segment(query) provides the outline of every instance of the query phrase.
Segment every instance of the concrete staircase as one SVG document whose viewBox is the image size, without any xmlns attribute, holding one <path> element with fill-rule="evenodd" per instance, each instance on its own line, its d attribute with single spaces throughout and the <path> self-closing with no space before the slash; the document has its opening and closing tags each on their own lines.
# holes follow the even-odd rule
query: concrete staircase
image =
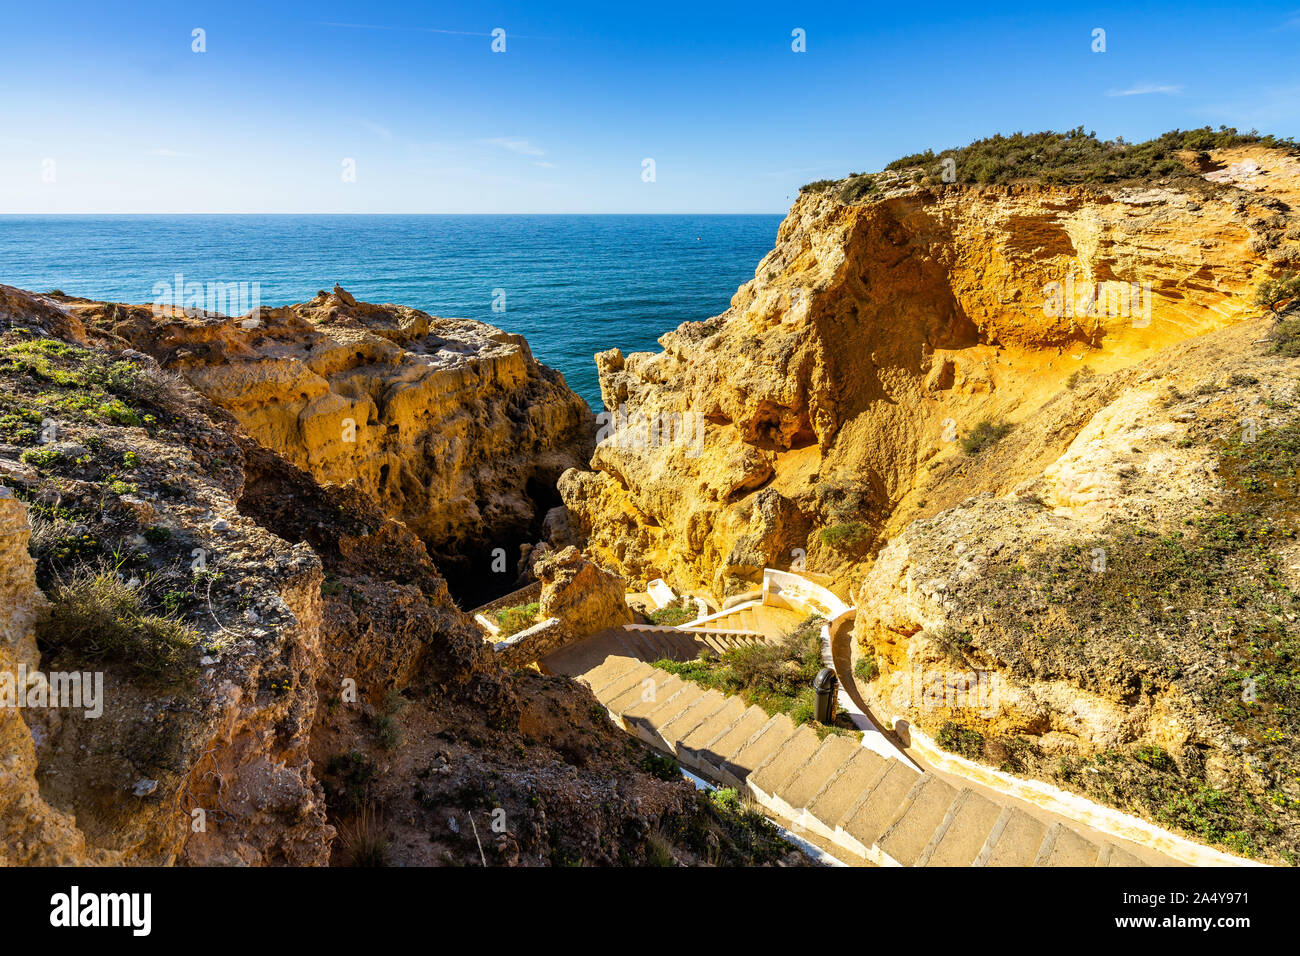
<svg viewBox="0 0 1300 956">
<path fill-rule="evenodd" d="M 1148 863 L 1096 831 L 1085 833 L 987 794 L 862 747 L 856 735 L 829 734 L 823 739 L 809 726 L 796 727 L 786 715 L 770 716 L 764 711 L 651 666 L 659 658 L 694 659 L 699 641 L 723 643 L 724 637 L 665 628 L 631 627 L 607 632 L 557 653 L 543 662 L 549 672 L 567 674 L 586 684 L 615 720 L 630 733 L 677 758 L 684 767 L 719 784 L 745 790 L 769 811 L 873 863 L 904 866 L 1140 866 Z"/>
<path fill-rule="evenodd" d="M 682 629 L 698 633 L 721 632 L 761 636 L 764 631 L 758 618 L 760 602 L 751 602 L 722 611 L 686 625 L 682 625 Z"/>
<path fill-rule="evenodd" d="M 609 629 L 550 655 L 541 663 L 549 672 L 578 676 L 612 656 L 652 663 L 658 660 L 688 661 L 697 659 L 704 653 L 720 656 L 728 650 L 761 642 L 762 636 L 726 633 L 694 632 L 671 627 L 645 624 L 634 624 Z"/>
</svg>

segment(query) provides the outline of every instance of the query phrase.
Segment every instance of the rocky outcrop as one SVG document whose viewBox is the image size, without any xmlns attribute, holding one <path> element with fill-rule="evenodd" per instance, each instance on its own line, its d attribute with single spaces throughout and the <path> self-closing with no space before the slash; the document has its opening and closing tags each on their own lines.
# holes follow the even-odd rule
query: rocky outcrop
<svg viewBox="0 0 1300 956">
<path fill-rule="evenodd" d="M 600 716 L 588 691 L 566 680 L 503 669 L 469 617 L 459 610 L 424 541 L 355 482 L 328 485 L 248 435 L 236 419 L 102 326 L 147 321 L 130 310 L 0 288 L 0 682 L 21 670 L 103 675 L 102 713 L 62 706 L 0 707 L 0 863 L 212 865 L 643 863 L 655 832 L 674 834 L 678 859 L 701 859 L 728 829 L 689 783 L 662 771 Z M 609 581 L 565 564 L 554 577 L 607 594 Z M 737 844 L 725 859 L 747 863 L 754 854 Z"/>
<path fill-rule="evenodd" d="M 605 570 L 586 558 L 574 547 L 570 546 L 556 554 L 539 562 L 535 567 L 536 576 L 543 583 L 539 601 L 541 617 L 559 617 L 573 638 L 581 638 L 609 627 L 632 623 L 632 614 L 626 603 L 624 582 L 620 577 Z"/>
<path fill-rule="evenodd" d="M 24 703 L 30 685 L 18 687 L 18 674 L 39 674 L 39 655 L 35 639 L 36 618 L 47 602 L 35 583 L 35 565 L 28 553 L 30 529 L 26 508 L 9 489 L 0 487 L 0 682 L 9 677 L 0 704 L 0 804 L 0 865 L 71 865 L 88 858 L 84 838 L 71 816 L 52 807 L 40 795 L 36 777 L 36 752 L 33 738 L 18 706 L 20 693 Z"/>
<path fill-rule="evenodd" d="M 159 315 L 159 310 L 58 298 L 91 333 L 129 344 L 182 376 L 206 398 L 228 411 L 257 441 L 327 484 L 354 485 L 437 550 L 440 569 L 472 594 L 490 574 L 491 552 L 500 547 L 513 554 L 520 543 L 537 539 L 545 511 L 558 503 L 553 486 L 564 469 L 587 463 L 594 431 L 590 410 L 556 372 L 535 361 L 524 338 L 475 321 L 438 318 L 404 306 L 363 304 L 338 287 L 303 304 L 261 309 L 255 317 Z"/>
<path fill-rule="evenodd" d="M 1082 411 L 1023 447 L 1028 458 L 996 473 L 968 466 L 959 445 L 983 419 L 1021 423 L 1056 396 L 1069 376 L 1108 372 L 1134 364 L 1175 343 L 1251 316 L 1250 288 L 1296 250 L 1300 159 L 1275 150 L 1243 147 L 1215 154 L 1215 167 L 1240 163 L 1247 152 L 1259 171 L 1247 182 L 1131 188 L 1027 186 L 916 186 L 901 177 L 859 204 L 812 191 L 801 196 L 780 228 L 775 246 L 721 316 L 664 334 L 661 353 L 598 354 L 603 401 L 623 430 L 599 442 L 589 471 L 567 472 L 559 484 L 565 503 L 598 559 L 639 585 L 661 576 L 682 590 L 705 585 L 721 596 L 749 588 L 761 566 L 802 566 L 846 579 L 861 574 L 873 549 L 917 518 L 932 515 L 979 491 L 1001 494 L 1060 455 L 1088 420 Z"/>
<path fill-rule="evenodd" d="M 1064 394 L 1035 418 L 1084 417 L 1087 423 L 1053 461 L 1030 472 L 1009 495 L 979 494 L 933 517 L 914 522 L 885 546 L 859 588 L 854 636 L 878 677 L 860 686 L 874 715 L 921 729 L 964 755 L 1055 783 L 1247 854 L 1289 860 L 1300 850 L 1300 791 L 1292 739 L 1300 561 L 1295 510 L 1299 361 L 1269 348 L 1269 320 L 1256 320 L 1167 349 L 1157 357 Z M 1010 439 L 994 451 L 1008 466 L 1021 448 Z"/>
<path fill-rule="evenodd" d="M 236 504 L 243 490 L 242 441 L 219 412 L 209 413 L 195 394 L 154 370 L 52 338 L 34 307 L 21 327 L 4 332 L 6 434 L 0 448 L 0 480 L 31 512 L 39 584 L 54 598 L 48 619 L 17 645 L 29 670 L 100 678 L 104 690 L 98 714 L 54 699 L 21 712 L 31 732 L 27 748 L 36 758 L 32 778 L 43 800 L 76 830 L 64 844 L 64 862 L 175 863 L 321 863 L 332 838 L 320 787 L 313 777 L 306 744 L 315 709 L 314 675 L 320 666 L 320 562 L 306 546 L 295 547 L 240 516 Z M 59 853 L 60 840 L 50 839 L 48 854 Z M 36 597 L 11 606 L 31 610 Z M 22 533 L 5 539 L 26 544 Z"/>
</svg>

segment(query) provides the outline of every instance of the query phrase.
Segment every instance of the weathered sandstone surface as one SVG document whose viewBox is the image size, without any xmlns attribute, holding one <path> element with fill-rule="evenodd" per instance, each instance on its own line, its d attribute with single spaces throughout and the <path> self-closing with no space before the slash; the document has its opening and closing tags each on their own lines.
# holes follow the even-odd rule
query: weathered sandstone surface
<svg viewBox="0 0 1300 956">
<path fill-rule="evenodd" d="M 1136 189 L 1030 186 L 914 186 L 901 179 L 874 198 L 850 205 L 820 193 L 803 193 L 780 228 L 775 247 L 736 294 L 728 311 L 705 322 L 684 324 L 661 338 L 662 353 L 597 354 L 604 404 L 634 422 L 694 414 L 704 419 L 702 454 L 691 441 L 600 442 L 589 471 L 568 472 L 559 484 L 565 502 L 599 560 L 638 583 L 661 576 L 680 588 L 711 587 L 719 596 L 747 589 L 763 565 L 788 568 L 793 562 L 843 578 L 859 575 L 871 549 L 918 517 L 932 515 L 979 491 L 1001 493 L 1060 455 L 1087 419 L 1061 423 L 1009 470 L 979 474 L 950 466 L 962 456 L 957 444 L 982 418 L 1020 422 L 1058 393 L 1073 371 L 1109 372 L 1154 355 L 1168 345 L 1254 315 L 1249 292 L 1296 243 L 1300 160 L 1280 152 L 1240 148 L 1214 157 L 1226 169 L 1249 153 L 1261 170 L 1245 185 Z M 1050 282 L 1075 291 L 1074 314 L 1045 315 Z M 1128 283 L 1149 284 L 1149 321 L 1140 295 L 1128 305 L 1105 298 Z M 1102 283 L 1099 304 L 1087 305 L 1096 284 Z"/>
<path fill-rule="evenodd" d="M 556 503 L 555 481 L 566 468 L 587 463 L 595 430 L 591 412 L 557 372 L 535 361 L 524 338 L 475 321 L 438 318 L 405 306 L 364 304 L 338 287 L 303 304 L 261 309 L 255 322 L 243 317 L 158 317 L 153 309 L 61 299 L 84 324 L 154 357 L 235 418 L 254 439 L 327 484 L 354 485 L 433 547 L 441 570 L 473 593 L 486 577 L 495 547 L 515 556 L 519 544 L 539 537 L 542 516 Z M 499 582 L 505 590 L 513 578 L 513 568 Z"/>
<path fill-rule="evenodd" d="M 186 340 L 200 357 L 228 349 L 246 392 L 275 391 L 273 367 L 299 383 L 311 380 L 297 361 L 260 360 L 228 319 L 180 320 L 154 325 L 136 310 L 0 288 L 0 672 L 102 673 L 102 715 L 69 706 L 0 707 L 0 862 L 212 865 L 641 863 L 654 839 L 679 861 L 779 862 L 786 850 L 756 849 L 729 836 L 729 826 L 682 778 L 657 772 L 647 749 L 616 730 L 585 689 L 560 678 L 502 668 L 473 622 L 458 609 L 426 543 L 412 526 L 387 514 L 406 498 L 377 499 L 362 481 L 326 484 L 284 456 L 266 431 L 259 442 L 235 419 L 238 412 L 265 424 L 276 403 L 260 418 L 231 391 L 229 413 L 158 362 L 208 383 L 203 360 L 174 354 Z M 527 485 L 521 440 L 564 457 L 545 417 L 562 430 L 583 412 L 555 381 L 527 363 L 522 345 L 490 339 L 496 377 L 516 368 L 519 388 L 509 393 L 470 359 L 450 379 L 479 377 L 485 415 L 520 413 L 504 458 L 505 498 Z M 333 341 L 291 310 L 271 319 L 267 351 L 285 348 L 290 332 L 327 350 Z M 432 385 L 415 358 L 392 354 L 375 373 Z M 282 420 L 284 450 L 328 450 Z M 463 447 L 459 462 L 479 461 L 476 481 L 487 481 L 493 462 Z M 376 409 L 401 406 L 402 383 L 391 381 Z M 442 463 L 411 461 L 399 471 L 431 478 Z M 338 319 L 364 353 L 375 334 Z M 373 425 L 372 450 L 405 438 Z M 424 530 L 454 528 L 458 519 L 446 511 Z M 500 514 L 523 516 L 523 499 L 500 504 Z M 456 410 L 443 408 L 447 436 L 454 435 Z M 529 432 L 529 395 L 541 408 Z"/>
<path fill-rule="evenodd" d="M 804 192 L 780 228 L 776 245 L 722 315 L 665 334 L 661 353 L 597 354 L 605 405 L 631 423 L 704 418 L 700 441 L 608 437 L 597 445 L 590 470 L 565 472 L 559 485 L 572 522 L 595 557 L 639 584 L 660 576 L 682 589 L 709 587 L 720 597 L 750 589 L 762 566 L 818 571 L 859 608 L 855 628 L 858 685 L 876 717 L 922 730 L 948 749 L 1014 773 L 1038 777 L 1238 852 L 1276 860 L 1300 860 L 1300 792 L 1296 786 L 1297 549 L 1297 360 L 1251 300 L 1259 282 L 1300 267 L 1300 158 L 1280 150 L 1248 146 L 1216 151 L 1202 163 L 1211 182 L 1188 175 L 1138 188 L 1026 185 L 917 185 L 903 170 L 862 201 L 843 202 L 837 189 Z"/>
</svg>

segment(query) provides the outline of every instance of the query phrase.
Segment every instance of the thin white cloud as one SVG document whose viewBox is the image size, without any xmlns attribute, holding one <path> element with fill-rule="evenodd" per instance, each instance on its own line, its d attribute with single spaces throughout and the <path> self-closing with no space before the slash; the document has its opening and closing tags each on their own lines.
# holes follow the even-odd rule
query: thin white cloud
<svg viewBox="0 0 1300 956">
<path fill-rule="evenodd" d="M 377 123 L 372 122 L 368 120 L 362 120 L 361 125 L 372 133 L 386 140 L 392 140 L 392 132 L 389 128 Z"/>
<path fill-rule="evenodd" d="M 1183 88 L 1178 85 L 1143 84 L 1124 90 L 1114 90 L 1108 91 L 1107 95 L 1113 97 L 1156 94 L 1171 95 L 1181 93 Z"/>
<path fill-rule="evenodd" d="M 538 161 L 533 163 L 536 166 L 544 168 L 555 168 L 555 164 L 550 162 L 542 161 Z"/>
<path fill-rule="evenodd" d="M 526 139 L 505 137 L 493 137 L 495 138 L 482 139 L 478 141 L 480 145 L 486 145 L 504 149 L 524 155 L 535 156 L 545 156 L 546 152 Z"/>
<path fill-rule="evenodd" d="M 191 156 L 191 154 L 184 152 L 168 148 L 155 148 L 147 151 L 151 155 L 167 158 L 178 158 Z"/>
</svg>

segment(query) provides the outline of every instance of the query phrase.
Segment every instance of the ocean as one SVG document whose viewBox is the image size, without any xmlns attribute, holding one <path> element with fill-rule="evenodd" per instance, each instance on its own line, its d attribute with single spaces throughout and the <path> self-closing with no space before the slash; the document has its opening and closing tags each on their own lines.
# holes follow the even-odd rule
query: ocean
<svg viewBox="0 0 1300 956">
<path fill-rule="evenodd" d="M 171 283 L 179 272 L 187 282 L 257 282 L 262 306 L 301 302 L 338 283 L 360 300 L 408 305 L 438 316 L 478 319 L 525 336 L 538 360 L 559 370 L 597 412 L 602 409 L 592 354 L 617 346 L 627 352 L 657 348 L 656 338 L 686 320 L 703 320 L 726 309 L 737 286 L 752 278 L 758 262 L 773 246 L 781 215 L 354 215 L 0 216 L 0 283 L 41 292 L 57 289 L 71 295 L 132 303 L 152 303 L 155 283 Z"/>
</svg>

